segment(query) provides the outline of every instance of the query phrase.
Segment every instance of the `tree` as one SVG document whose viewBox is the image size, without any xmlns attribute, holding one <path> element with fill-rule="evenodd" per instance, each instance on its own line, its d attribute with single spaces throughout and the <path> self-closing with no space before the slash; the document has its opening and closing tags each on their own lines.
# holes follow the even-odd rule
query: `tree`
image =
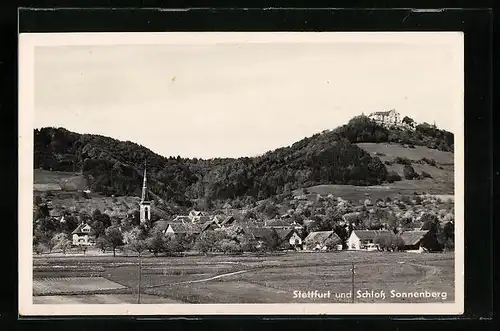
<svg viewBox="0 0 500 331">
<path fill-rule="evenodd" d="M 278 210 L 276 206 L 273 203 L 269 202 L 265 205 L 264 211 L 265 215 L 270 219 L 271 219 L 277 216 L 278 212 Z"/>
<path fill-rule="evenodd" d="M 386 178 L 387 182 L 392 183 L 396 181 L 400 181 L 401 179 L 401 177 L 397 172 L 393 171 L 389 171 L 387 174 Z"/>
<path fill-rule="evenodd" d="M 48 250 L 47 246 L 43 243 L 39 242 L 39 243 L 34 244 L 33 248 L 36 254 L 38 255 L 42 253 L 47 250 Z"/>
<path fill-rule="evenodd" d="M 454 236 L 455 238 L 454 229 L 454 225 L 452 221 L 450 221 L 445 224 L 442 228 L 439 234 L 438 239 L 441 246 L 446 250 L 453 250 L 454 248 Z"/>
<path fill-rule="evenodd" d="M 103 234 L 96 239 L 96 247 L 98 247 L 104 254 L 106 250 L 106 249 L 112 246 L 109 240 L 105 234 Z"/>
<path fill-rule="evenodd" d="M 105 230 L 105 234 L 108 241 L 113 251 L 113 256 L 116 256 L 116 248 L 117 248 L 124 245 L 122 232 L 121 231 L 118 226 L 110 226 Z"/>
<path fill-rule="evenodd" d="M 329 250 L 333 250 L 337 248 L 336 247 L 337 245 L 341 245 L 342 243 L 341 239 L 336 236 L 331 236 L 324 242 L 324 246 Z"/>
<path fill-rule="evenodd" d="M 105 229 L 105 228 L 104 224 L 100 221 L 98 220 L 94 220 L 90 225 L 92 230 L 92 234 L 97 238 L 104 233 Z"/>
<path fill-rule="evenodd" d="M 57 233 L 52 239 L 53 244 L 54 242 L 54 247 L 55 249 L 59 249 L 65 254 L 67 249 L 71 248 L 72 243 L 67 234 L 65 233 Z"/>
<path fill-rule="evenodd" d="M 166 235 L 164 241 L 165 252 L 169 255 L 173 255 L 175 253 L 182 251 L 184 247 L 183 246 L 176 236 L 172 235 Z"/>
<path fill-rule="evenodd" d="M 126 247 L 131 250 L 135 252 L 140 256 L 141 253 L 147 249 L 147 245 L 146 238 L 142 230 L 138 228 L 133 228 L 133 229 L 129 231 L 124 233 L 123 237 L 123 241 L 126 242 Z"/>
<path fill-rule="evenodd" d="M 194 246 L 194 248 L 201 252 L 205 254 L 213 250 L 214 250 L 216 243 L 219 239 L 216 232 L 214 231 L 204 231 L 196 240 Z"/>
<path fill-rule="evenodd" d="M 243 252 L 240 246 L 236 241 L 229 239 L 222 239 L 222 240 L 219 245 L 221 249 L 224 254 L 235 254 Z"/>
<path fill-rule="evenodd" d="M 392 233 L 382 234 L 379 235 L 374 238 L 374 243 L 377 244 L 380 250 L 391 251 L 401 250 L 404 246 L 404 241 L 400 236 L 395 234 L 391 232 Z"/>
<path fill-rule="evenodd" d="M 414 179 L 414 178 L 418 177 L 418 175 L 415 171 L 413 167 L 410 165 L 404 165 L 403 172 L 405 179 L 410 180 Z"/>
<path fill-rule="evenodd" d="M 402 123 L 404 123 L 408 125 L 413 128 L 415 125 L 415 121 L 411 118 L 407 116 L 406 116 L 402 119 Z"/>
<path fill-rule="evenodd" d="M 164 252 L 165 250 L 165 241 L 166 241 L 165 237 L 163 233 L 160 229 L 153 229 L 150 234 L 146 240 L 148 250 L 154 254 L 156 256 L 160 253 Z"/>
</svg>

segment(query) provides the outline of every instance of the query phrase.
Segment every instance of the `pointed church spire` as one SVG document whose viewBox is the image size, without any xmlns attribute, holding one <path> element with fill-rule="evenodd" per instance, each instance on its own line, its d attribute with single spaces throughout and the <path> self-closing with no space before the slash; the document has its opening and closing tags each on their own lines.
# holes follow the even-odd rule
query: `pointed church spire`
<svg viewBox="0 0 500 331">
<path fill-rule="evenodd" d="M 145 160 L 145 165 L 143 179 L 143 184 L 142 191 L 141 202 L 148 201 L 147 188 L 147 183 L 146 168 L 147 164 Z"/>
</svg>

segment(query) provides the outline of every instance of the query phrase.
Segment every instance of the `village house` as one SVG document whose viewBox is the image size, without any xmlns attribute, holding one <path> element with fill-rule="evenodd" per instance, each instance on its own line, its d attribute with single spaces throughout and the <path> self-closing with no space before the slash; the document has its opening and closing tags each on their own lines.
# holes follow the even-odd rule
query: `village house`
<svg viewBox="0 0 500 331">
<path fill-rule="evenodd" d="M 415 230 L 411 231 L 401 231 L 400 235 L 404 242 L 404 250 L 411 252 L 416 252 L 420 253 L 439 249 L 439 244 L 435 236 L 428 230 Z"/>
<path fill-rule="evenodd" d="M 159 230 L 163 232 L 165 231 L 168 226 L 168 225 L 170 222 L 163 219 L 161 219 L 153 223 L 152 228 L 154 230 Z"/>
<path fill-rule="evenodd" d="M 317 231 L 315 232 L 310 232 L 303 242 L 303 246 L 304 250 L 308 250 L 312 251 L 317 250 L 324 251 L 329 249 L 328 244 L 328 240 L 331 239 L 334 241 L 336 250 L 342 250 L 342 241 L 338 235 L 333 231 Z"/>
<path fill-rule="evenodd" d="M 214 217 L 213 219 L 207 221 L 201 225 L 201 232 L 210 231 L 212 231 L 220 227 L 216 221 Z"/>
<path fill-rule="evenodd" d="M 165 235 L 174 235 L 178 236 L 193 235 L 197 235 L 201 233 L 202 231 L 201 226 L 200 226 L 196 224 L 188 223 L 169 223 L 167 227 L 164 232 Z"/>
<path fill-rule="evenodd" d="M 188 216 L 184 215 L 178 215 L 174 217 L 171 222 L 178 223 L 192 223 L 192 219 Z"/>
<path fill-rule="evenodd" d="M 209 217 L 209 215 L 205 212 L 201 211 L 191 210 L 188 216 L 194 224 L 195 223 L 202 223 L 207 221 L 207 217 Z"/>
<path fill-rule="evenodd" d="M 298 234 L 295 229 L 277 229 L 276 231 L 280 242 L 280 246 L 285 249 L 301 249 L 302 247 L 302 240 L 300 236 Z"/>
<path fill-rule="evenodd" d="M 276 247 L 280 244 L 280 240 L 278 234 L 275 229 L 271 228 L 255 227 L 247 227 L 242 229 L 242 231 L 253 238 L 257 243 L 256 248 L 260 248 L 263 246 L 272 246 Z"/>
<path fill-rule="evenodd" d="M 369 250 L 376 249 L 376 246 L 374 242 L 375 238 L 380 235 L 385 234 L 389 234 L 391 231 L 383 230 L 353 230 L 347 241 L 347 246 L 349 250 Z"/>
<path fill-rule="evenodd" d="M 81 223 L 72 233 L 72 242 L 74 246 L 88 246 L 95 245 L 95 236 L 92 232 L 92 229 L 90 225 L 85 223 Z"/>
<path fill-rule="evenodd" d="M 219 227 L 224 228 L 229 227 L 234 224 L 235 220 L 236 219 L 232 216 L 215 216 L 216 220 L 215 220 Z"/>
</svg>

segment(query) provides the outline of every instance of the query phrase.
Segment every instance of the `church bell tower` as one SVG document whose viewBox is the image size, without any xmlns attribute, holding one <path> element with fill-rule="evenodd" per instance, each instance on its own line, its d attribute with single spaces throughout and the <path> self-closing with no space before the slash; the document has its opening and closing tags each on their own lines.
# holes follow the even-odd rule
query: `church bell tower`
<svg viewBox="0 0 500 331">
<path fill-rule="evenodd" d="M 143 181 L 142 194 L 140 204 L 140 223 L 142 224 L 151 220 L 151 203 L 149 200 L 147 192 L 147 182 L 146 171 L 146 167 L 145 165 L 144 172 Z"/>
</svg>

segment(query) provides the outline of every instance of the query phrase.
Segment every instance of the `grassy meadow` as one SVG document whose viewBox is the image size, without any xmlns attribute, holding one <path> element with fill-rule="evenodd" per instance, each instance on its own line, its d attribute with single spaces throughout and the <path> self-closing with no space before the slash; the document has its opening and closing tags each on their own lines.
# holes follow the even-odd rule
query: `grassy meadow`
<svg viewBox="0 0 500 331">
<path fill-rule="evenodd" d="M 418 254 L 411 253 L 363 252 L 298 252 L 262 256 L 250 255 L 231 256 L 223 255 L 176 257 L 142 257 L 141 295 L 146 295 L 143 302 L 184 303 L 307 303 L 315 302 L 330 303 L 352 302 L 347 297 L 335 298 L 333 294 L 350 292 L 352 287 L 352 262 L 355 266 L 355 291 L 384 291 L 387 296 L 385 300 L 373 298 L 355 298 L 355 302 L 452 302 L 454 298 L 454 253 Z M 34 257 L 34 302 L 65 303 L 69 300 L 80 303 L 93 303 L 98 301 L 135 303 L 137 299 L 138 257 L 81 256 L 77 257 Z M 389 290 L 405 292 L 427 290 L 447 293 L 446 300 L 431 298 L 425 299 L 389 298 Z M 316 291 L 322 292 L 331 291 L 331 298 L 319 299 L 309 298 L 294 298 L 293 291 Z M 74 277 L 84 277 L 76 282 Z"/>
</svg>

